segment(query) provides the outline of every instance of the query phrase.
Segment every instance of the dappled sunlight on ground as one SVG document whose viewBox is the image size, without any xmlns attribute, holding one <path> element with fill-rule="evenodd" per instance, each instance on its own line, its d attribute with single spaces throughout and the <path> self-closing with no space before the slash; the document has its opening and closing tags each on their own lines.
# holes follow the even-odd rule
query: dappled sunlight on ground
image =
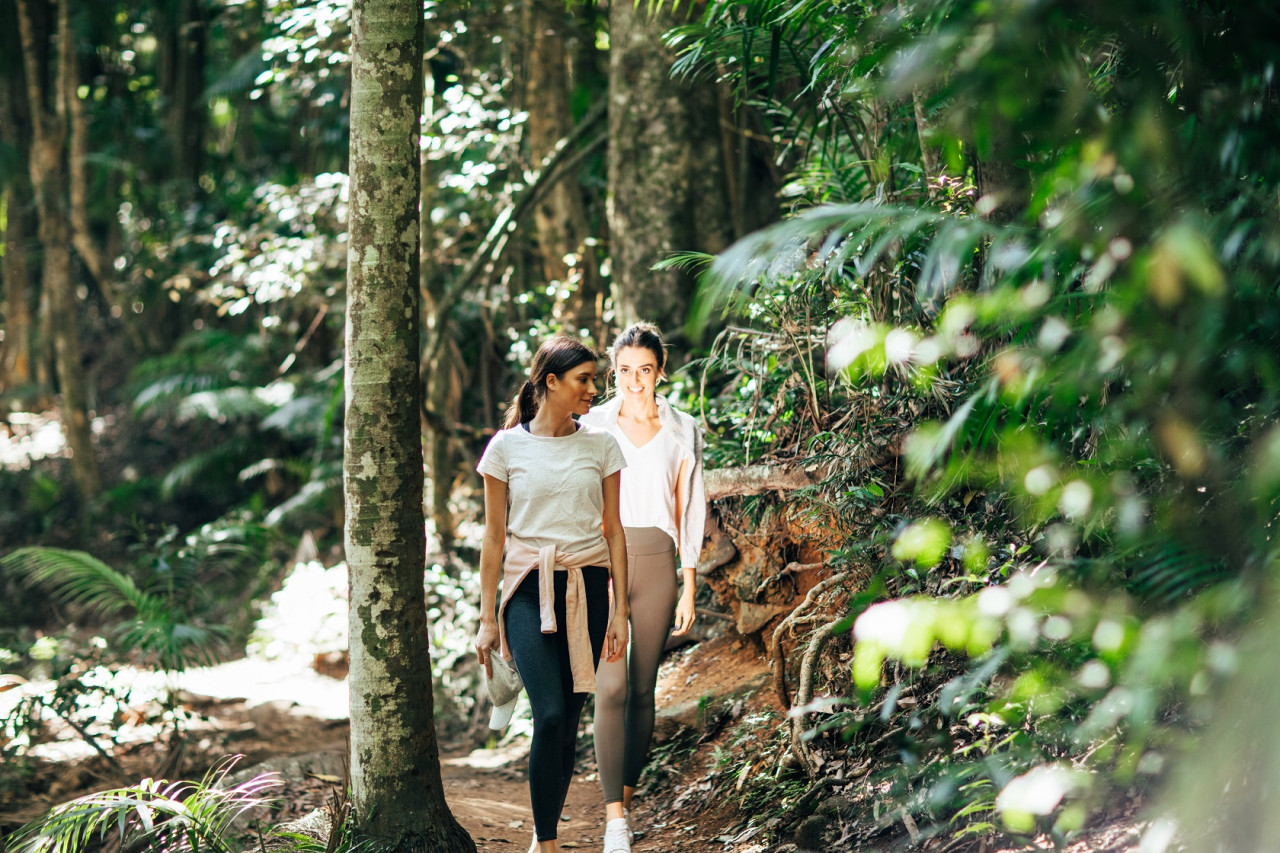
<svg viewBox="0 0 1280 853">
<path fill-rule="evenodd" d="M 190 693 L 222 700 L 239 699 L 249 708 L 262 704 L 283 702 L 290 703 L 293 715 L 335 720 L 348 717 L 347 679 L 336 679 L 317 673 L 311 666 L 312 660 L 299 657 L 267 659 L 254 656 L 210 667 L 190 670 L 178 679 L 179 686 Z"/>
</svg>

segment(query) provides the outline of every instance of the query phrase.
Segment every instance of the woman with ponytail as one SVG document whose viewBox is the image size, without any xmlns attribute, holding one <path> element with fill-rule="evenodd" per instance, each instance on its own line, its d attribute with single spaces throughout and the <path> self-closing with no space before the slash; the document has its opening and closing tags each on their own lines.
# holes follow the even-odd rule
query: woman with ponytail
<svg viewBox="0 0 1280 853">
<path fill-rule="evenodd" d="M 654 725 L 657 669 L 670 632 L 683 635 L 693 624 L 695 572 L 703 541 L 706 507 L 702 461 L 703 439 L 697 420 L 673 408 L 655 389 L 664 374 L 667 352 L 657 327 L 638 322 L 616 338 L 611 352 L 617 394 L 582 420 L 615 435 L 628 464 L 621 476 L 621 518 L 625 528 L 629 563 L 627 596 L 630 606 L 632 636 L 628 658 L 611 659 L 600 665 L 595 703 L 594 741 L 606 809 L 605 853 L 630 853 L 629 811 L 632 798 L 646 759 Z M 683 575 L 683 592 L 677 592 L 677 564 Z"/>
<path fill-rule="evenodd" d="M 627 547 L 619 513 L 619 481 L 625 461 L 613 435 L 580 423 L 573 416 L 587 413 L 596 395 L 597 355 L 577 339 L 562 336 L 546 341 L 535 354 L 529 376 L 508 411 L 504 426 L 490 441 L 477 467 L 485 482 L 485 531 L 480 556 L 481 622 L 475 643 L 479 661 L 492 678 L 492 653 L 513 661 L 528 694 L 534 722 L 529 764 L 531 802 L 535 826 L 534 852 L 558 852 L 557 826 L 574 769 L 578 721 L 588 693 L 595 691 L 597 665 L 603 653 L 607 661 L 621 661 L 628 639 L 628 606 L 627 587 Z M 610 614 L 609 581 L 615 590 Z"/>
</svg>

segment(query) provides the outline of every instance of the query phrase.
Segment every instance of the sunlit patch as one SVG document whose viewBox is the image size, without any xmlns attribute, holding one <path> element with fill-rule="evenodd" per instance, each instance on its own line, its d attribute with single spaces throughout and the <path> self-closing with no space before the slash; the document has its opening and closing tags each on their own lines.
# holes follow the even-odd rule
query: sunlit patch
<svg viewBox="0 0 1280 853">
<path fill-rule="evenodd" d="M 29 469 L 32 462 L 47 458 L 70 456 L 61 425 L 55 413 L 12 412 L 7 415 L 5 422 L 0 422 L 0 468 L 11 471 Z"/>
<path fill-rule="evenodd" d="M 1052 814 L 1068 795 L 1079 792 L 1087 787 L 1089 778 L 1087 774 L 1063 765 L 1054 764 L 1037 767 L 1011 780 L 998 795 L 996 805 L 1006 825 L 1016 831 L 1031 831 L 1035 825 L 1035 818 Z"/>
</svg>

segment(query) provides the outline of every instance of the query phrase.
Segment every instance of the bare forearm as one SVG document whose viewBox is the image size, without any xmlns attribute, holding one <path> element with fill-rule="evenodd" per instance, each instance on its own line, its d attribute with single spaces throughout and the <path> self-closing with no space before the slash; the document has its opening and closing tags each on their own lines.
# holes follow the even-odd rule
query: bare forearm
<svg viewBox="0 0 1280 853">
<path fill-rule="evenodd" d="M 609 548 L 611 565 L 610 572 L 614 593 L 615 611 L 629 616 L 628 580 L 628 568 L 625 533 L 619 529 L 606 534 L 606 540 Z"/>
<path fill-rule="evenodd" d="M 481 598 L 480 607 L 480 617 L 482 622 L 496 622 L 496 606 L 498 585 L 502 572 L 501 559 L 505 542 L 492 540 L 487 535 L 482 543 L 480 565 Z"/>
</svg>

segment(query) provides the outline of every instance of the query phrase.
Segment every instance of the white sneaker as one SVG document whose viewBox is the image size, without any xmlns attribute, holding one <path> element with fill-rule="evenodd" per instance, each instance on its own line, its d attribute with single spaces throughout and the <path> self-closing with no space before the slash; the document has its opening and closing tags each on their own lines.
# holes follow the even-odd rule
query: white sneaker
<svg viewBox="0 0 1280 853">
<path fill-rule="evenodd" d="M 626 817 L 609 820 L 606 825 L 603 846 L 603 853 L 631 853 L 630 833 Z"/>
</svg>

